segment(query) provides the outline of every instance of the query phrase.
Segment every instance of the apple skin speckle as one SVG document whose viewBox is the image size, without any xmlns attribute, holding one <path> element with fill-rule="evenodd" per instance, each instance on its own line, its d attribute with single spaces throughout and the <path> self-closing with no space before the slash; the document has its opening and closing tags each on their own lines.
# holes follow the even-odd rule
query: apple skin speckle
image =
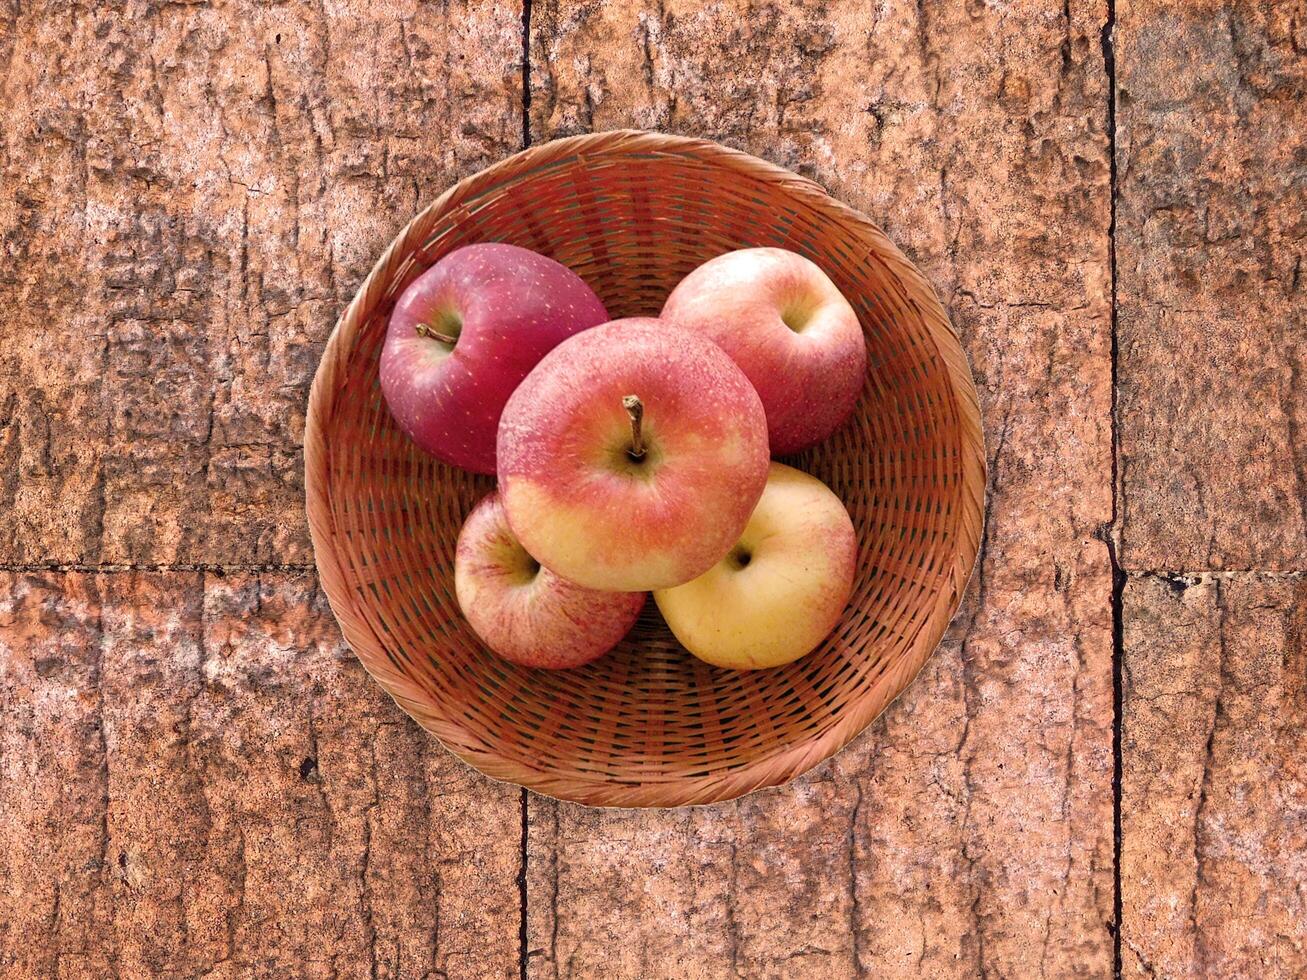
<svg viewBox="0 0 1307 980">
<path fill-rule="evenodd" d="M 389 321 L 379 366 L 382 391 L 390 412 L 402 430 L 422 449 L 446 462 L 481 474 L 496 473 L 496 440 L 499 417 L 511 393 L 545 354 L 571 335 L 608 321 L 608 314 L 596 294 L 570 269 L 540 254 L 509 244 L 486 243 L 466 246 L 450 252 L 412 282 L 399 299 Z M 454 345 L 418 333 L 418 327 L 447 324 L 451 315 L 461 323 Z"/>
</svg>

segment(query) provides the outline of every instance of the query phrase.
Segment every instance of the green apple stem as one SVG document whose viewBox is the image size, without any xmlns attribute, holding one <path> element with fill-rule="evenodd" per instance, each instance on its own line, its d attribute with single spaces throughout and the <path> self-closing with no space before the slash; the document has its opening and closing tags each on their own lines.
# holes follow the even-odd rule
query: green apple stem
<svg viewBox="0 0 1307 980">
<path fill-rule="evenodd" d="M 632 439 L 628 453 L 633 460 L 640 461 L 645 455 L 645 450 L 642 431 L 643 404 L 637 395 L 627 395 L 622 398 L 622 403 L 630 419 Z"/>
</svg>

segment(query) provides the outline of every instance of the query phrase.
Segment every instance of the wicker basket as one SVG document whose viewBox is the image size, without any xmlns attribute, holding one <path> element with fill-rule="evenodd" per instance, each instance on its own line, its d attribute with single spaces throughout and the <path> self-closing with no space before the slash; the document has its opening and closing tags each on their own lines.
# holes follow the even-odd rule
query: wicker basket
<svg viewBox="0 0 1307 980">
<path fill-rule="evenodd" d="M 785 781 L 830 757 L 872 721 L 910 682 L 938 642 L 959 601 L 977 552 L 986 474 L 977 399 L 964 353 L 930 285 L 875 226 L 809 181 L 769 163 L 711 142 L 621 130 L 569 138 L 526 150 L 455 185 L 413 220 L 387 249 L 351 303 L 326 346 L 310 395 L 305 445 L 308 514 L 320 577 L 345 636 L 365 667 L 408 713 L 459 756 L 484 773 L 556 797 L 599 806 L 669 806 L 720 801 Z M 859 568 L 850 606 L 823 647 L 789 666 L 754 673 L 712 669 L 679 648 L 652 604 L 615 652 L 584 668 L 558 672 L 522 670 L 485 650 L 461 615 L 454 596 L 452 558 L 462 519 L 494 482 L 443 466 L 417 450 L 394 426 L 381 399 L 376 364 L 393 301 L 413 278 L 457 245 L 504 240 L 553 256 L 590 282 L 613 316 L 654 315 L 679 279 L 703 260 L 736 247 L 774 245 L 800 251 L 823 267 L 855 307 L 866 331 L 870 367 L 856 416 L 825 444 L 789 461 L 824 480 L 846 503 L 859 534 Z"/>
</svg>

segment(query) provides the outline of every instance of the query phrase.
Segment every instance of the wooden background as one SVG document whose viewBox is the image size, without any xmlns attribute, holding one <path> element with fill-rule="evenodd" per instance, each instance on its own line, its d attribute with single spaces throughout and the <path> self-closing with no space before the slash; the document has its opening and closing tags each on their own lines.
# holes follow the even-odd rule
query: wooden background
<svg viewBox="0 0 1307 980">
<path fill-rule="evenodd" d="M 1303 976 L 1307 970 L 1307 348 L 1302 270 L 1307 196 L 1307 4 L 1296 2 L 985 0 L 492 2 L 382 0 L 6 2 L 0 14 L 0 977 L 598 977 Z M 980 569 L 948 638 L 916 683 L 853 747 L 792 785 L 714 808 L 607 813 L 553 802 L 478 777 L 429 740 L 372 685 L 343 644 L 315 579 L 304 517 L 300 445 L 308 385 L 331 324 L 392 234 L 451 182 L 536 140 L 626 125 L 711 137 L 808 174 L 879 223 L 933 279 L 965 341 L 983 400 L 992 480 Z"/>
</svg>

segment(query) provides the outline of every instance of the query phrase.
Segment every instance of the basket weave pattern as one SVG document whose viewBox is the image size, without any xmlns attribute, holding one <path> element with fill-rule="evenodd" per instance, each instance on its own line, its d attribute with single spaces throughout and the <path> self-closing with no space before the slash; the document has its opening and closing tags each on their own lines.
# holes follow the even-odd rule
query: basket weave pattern
<svg viewBox="0 0 1307 980">
<path fill-rule="evenodd" d="M 310 396 L 305 442 L 308 515 L 321 581 L 348 642 L 368 670 L 409 714 L 464 760 L 487 774 L 559 798 L 596 805 L 665 806 L 719 801 L 783 782 L 831 756 L 873 720 L 910 682 L 935 647 L 958 604 L 978 549 L 985 479 L 983 445 L 976 394 L 962 349 L 930 285 L 874 225 L 808 181 L 769 163 L 707 141 L 621 130 L 568 138 L 524 151 L 455 185 L 413 220 L 387 249 L 344 314 L 326 347 Z M 631 633 L 613 653 L 581 669 L 558 672 L 524 670 L 489 653 L 463 619 L 454 596 L 452 555 L 463 518 L 494 481 L 447 467 L 417 451 L 392 422 L 380 395 L 377 364 L 388 315 L 397 297 L 416 276 L 456 246 L 503 240 L 547 254 L 576 271 L 597 291 L 612 316 L 656 315 L 671 288 L 698 263 L 733 248 L 770 245 L 794 249 L 819 263 L 853 305 L 867 334 L 869 371 L 855 415 L 830 441 L 788 461 L 820 478 L 846 503 L 859 536 L 858 572 L 849 606 L 834 632 L 817 651 L 785 667 L 748 673 L 714 669 L 687 654 L 664 626 L 652 601 Z"/>
</svg>

